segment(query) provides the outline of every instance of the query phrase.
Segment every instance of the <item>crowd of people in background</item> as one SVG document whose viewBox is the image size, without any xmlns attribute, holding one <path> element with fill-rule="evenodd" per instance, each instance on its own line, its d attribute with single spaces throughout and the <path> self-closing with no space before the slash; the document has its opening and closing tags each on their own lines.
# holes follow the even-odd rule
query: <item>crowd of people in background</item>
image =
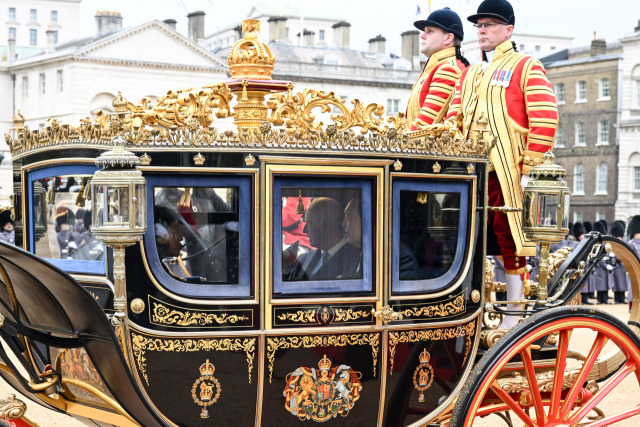
<svg viewBox="0 0 640 427">
<path fill-rule="evenodd" d="M 610 252 L 598 262 L 594 268 L 594 272 L 589 279 L 581 294 L 581 303 L 586 305 L 603 304 L 626 304 L 630 295 L 630 286 L 629 277 L 626 269 L 615 253 Z M 550 246 L 550 254 L 563 247 L 575 248 L 588 232 L 596 231 L 603 235 L 609 235 L 624 241 L 632 247 L 640 258 L 640 215 L 635 215 L 630 221 L 628 227 L 625 221 L 617 220 L 610 227 L 604 219 L 593 223 L 587 221 L 575 223 L 569 227 L 570 231 L 564 240 Z M 528 262 L 531 267 L 530 276 L 535 282 L 538 274 L 538 258 L 532 257 Z"/>
</svg>

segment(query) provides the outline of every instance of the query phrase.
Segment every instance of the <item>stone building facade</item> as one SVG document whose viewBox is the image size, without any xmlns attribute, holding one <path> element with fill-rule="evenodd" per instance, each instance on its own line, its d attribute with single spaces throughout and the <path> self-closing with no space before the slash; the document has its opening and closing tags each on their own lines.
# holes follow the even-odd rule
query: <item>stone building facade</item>
<svg viewBox="0 0 640 427">
<path fill-rule="evenodd" d="M 640 214 L 640 21 L 633 33 L 621 39 L 624 53 L 624 60 L 621 73 L 622 105 L 622 113 L 619 126 L 620 134 L 620 148 L 618 170 L 618 199 L 616 205 L 616 216 L 621 219 L 629 220 L 632 216 Z"/>
<path fill-rule="evenodd" d="M 619 145 L 618 124 L 620 120 L 621 102 L 619 95 L 619 85 L 622 62 L 622 47 L 620 43 L 607 44 L 604 40 L 594 40 L 590 46 L 563 50 L 542 59 L 558 101 L 559 123 L 554 151 L 556 161 L 567 170 L 567 181 L 572 192 L 570 218 L 571 222 L 605 220 L 610 224 L 617 218 L 615 209 L 618 191 L 618 165 Z"/>
</svg>

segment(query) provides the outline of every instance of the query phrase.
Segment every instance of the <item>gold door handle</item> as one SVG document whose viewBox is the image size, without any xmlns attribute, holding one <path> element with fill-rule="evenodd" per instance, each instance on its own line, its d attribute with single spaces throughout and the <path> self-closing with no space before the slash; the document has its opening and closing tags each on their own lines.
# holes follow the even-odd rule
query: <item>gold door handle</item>
<svg viewBox="0 0 640 427">
<path fill-rule="evenodd" d="M 404 316 L 400 313 L 397 313 L 388 305 L 382 308 L 381 310 L 377 310 L 373 309 L 371 311 L 374 317 L 381 319 L 385 326 L 390 322 L 396 320 L 402 320 Z"/>
</svg>

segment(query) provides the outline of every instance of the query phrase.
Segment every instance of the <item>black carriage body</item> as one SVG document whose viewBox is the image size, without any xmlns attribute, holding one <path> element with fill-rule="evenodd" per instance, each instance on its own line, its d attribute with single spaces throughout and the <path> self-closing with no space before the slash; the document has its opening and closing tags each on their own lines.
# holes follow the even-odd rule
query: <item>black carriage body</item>
<svg viewBox="0 0 640 427">
<path fill-rule="evenodd" d="M 142 398 L 166 425 L 200 425 L 210 416 L 219 425 L 286 425 L 306 419 L 348 425 L 406 425 L 434 417 L 453 400 L 474 359 L 477 348 L 484 269 L 486 159 L 381 153 L 314 152 L 301 150 L 154 148 L 128 147 L 139 156 L 150 156 L 151 164 L 140 167 L 147 182 L 147 232 L 141 243 L 125 249 L 127 310 L 126 357 Z M 177 279 L 158 262 L 154 209 L 161 190 L 191 188 L 194 206 L 198 187 L 235 189 L 235 211 L 223 217 L 210 212 L 207 217 L 211 222 L 237 223 L 238 246 L 232 256 L 237 278 L 220 284 L 201 277 Z M 285 239 L 278 230 L 286 229 L 285 201 L 334 197 L 343 210 L 355 194 L 360 199 L 362 272 L 355 278 L 290 280 L 283 271 Z M 34 188 L 44 179 L 92 175 L 92 160 L 104 150 L 85 148 L 43 150 L 16 158 L 14 178 L 22 205 L 17 218 L 23 249 L 38 255 L 43 233 L 36 225 L 50 229 L 55 220 L 38 218 L 38 194 Z M 50 260 L 71 274 L 91 294 L 107 316 L 113 315 L 113 275 L 111 249 L 106 249 L 101 268 L 76 259 Z M 328 403 L 346 367 L 351 375 L 350 404 L 339 408 Z M 387 305 L 400 316 L 387 324 L 372 314 Z M 301 395 L 301 382 L 314 380 L 312 399 L 293 404 Z M 401 266 L 409 251 L 429 260 L 406 269 Z M 214 367 L 215 384 L 204 379 L 200 369 L 210 362 Z M 210 401 L 199 398 L 201 382 L 214 387 Z M 199 154 L 205 157 L 202 166 L 194 166 L 193 157 Z M 61 364 L 61 374 L 72 375 L 70 365 Z M 131 301 L 142 301 L 143 308 L 133 311 Z M 330 372 L 332 380 L 322 381 L 321 372 Z M 103 379 L 106 374 L 89 353 Z M 246 159 L 250 156 L 257 160 L 250 166 Z"/>
</svg>

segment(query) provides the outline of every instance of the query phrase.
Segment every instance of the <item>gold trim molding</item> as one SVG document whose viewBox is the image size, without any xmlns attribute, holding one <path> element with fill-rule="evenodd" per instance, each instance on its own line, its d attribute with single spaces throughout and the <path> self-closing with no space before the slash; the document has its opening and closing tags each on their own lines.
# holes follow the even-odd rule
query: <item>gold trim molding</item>
<svg viewBox="0 0 640 427">
<path fill-rule="evenodd" d="M 244 320 L 249 320 L 252 318 L 245 315 L 229 314 L 221 310 L 208 310 L 196 311 L 173 306 L 156 301 L 150 296 L 149 301 L 152 306 L 150 323 L 158 325 L 182 327 L 204 327 L 214 325 L 220 325 L 235 324 Z M 241 310 L 250 312 L 252 310 Z"/>
<path fill-rule="evenodd" d="M 380 341 L 380 333 L 369 333 L 367 334 L 352 334 L 338 335 L 304 336 L 267 337 L 267 354 L 269 377 L 269 383 L 272 383 L 272 378 L 275 360 L 275 354 L 277 350 L 295 348 L 310 348 L 335 346 L 342 347 L 356 345 L 369 345 L 372 351 L 373 365 L 373 372 L 374 378 L 377 374 L 377 363 Z"/>
<path fill-rule="evenodd" d="M 464 365 L 471 349 L 473 342 L 473 338 L 475 334 L 477 320 L 474 320 L 470 323 L 453 328 L 443 328 L 422 330 L 398 331 L 389 331 L 389 374 L 392 375 L 393 371 L 397 343 L 411 343 L 423 341 L 441 341 L 456 338 L 465 338 L 465 352 L 462 365 Z"/>
<path fill-rule="evenodd" d="M 458 295 L 451 300 L 436 304 L 427 304 L 421 307 L 417 306 L 404 309 L 399 305 L 393 307 L 405 318 L 443 318 L 452 316 L 464 312 L 466 308 L 466 292 Z"/>
<path fill-rule="evenodd" d="M 139 372 L 143 377 L 148 387 L 149 381 L 146 369 L 146 362 L 145 353 L 149 351 L 180 352 L 213 351 L 244 351 L 246 355 L 246 359 L 248 367 L 248 382 L 251 383 L 252 379 L 253 366 L 256 350 L 256 338 L 223 338 L 217 339 L 213 338 L 207 339 L 171 339 L 151 338 L 131 332 L 131 340 L 133 353 L 136 360 Z"/>
</svg>

